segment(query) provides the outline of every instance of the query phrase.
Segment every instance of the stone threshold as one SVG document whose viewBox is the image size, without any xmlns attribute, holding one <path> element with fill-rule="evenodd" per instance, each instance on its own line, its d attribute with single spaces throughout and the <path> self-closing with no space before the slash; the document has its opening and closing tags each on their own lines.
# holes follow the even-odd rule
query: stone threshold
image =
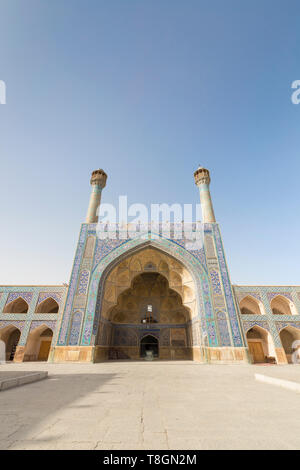
<svg viewBox="0 0 300 470">
<path fill-rule="evenodd" d="M 42 372 L 38 372 L 27 374 L 28 375 L 25 374 L 17 377 L 13 377 L 8 379 L 0 379 L 0 392 L 8 389 L 39 381 L 47 378 L 48 376 L 48 372 L 46 371 L 40 371 Z"/>
</svg>

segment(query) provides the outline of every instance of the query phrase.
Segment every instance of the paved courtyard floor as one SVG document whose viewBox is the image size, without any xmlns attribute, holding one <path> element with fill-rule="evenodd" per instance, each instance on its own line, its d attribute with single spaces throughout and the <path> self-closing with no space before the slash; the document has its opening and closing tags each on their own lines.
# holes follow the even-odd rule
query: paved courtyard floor
<svg viewBox="0 0 300 470">
<path fill-rule="evenodd" d="M 203 365 L 186 361 L 182 362 L 110 362 L 98 364 L 62 364 L 32 363 L 0 365 L 0 373 L 45 370 L 49 371 L 49 378 L 43 381 L 0 392 L 0 449 L 173 449 L 300 449 L 300 394 L 270 385 L 257 382 L 253 378 L 256 372 L 284 379 L 300 381 L 300 366 L 275 366 Z"/>
</svg>

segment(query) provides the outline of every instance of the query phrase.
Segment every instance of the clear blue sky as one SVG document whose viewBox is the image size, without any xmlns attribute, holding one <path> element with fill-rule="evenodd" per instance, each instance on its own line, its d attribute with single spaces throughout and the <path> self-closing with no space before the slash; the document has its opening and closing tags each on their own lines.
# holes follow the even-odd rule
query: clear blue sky
<svg viewBox="0 0 300 470">
<path fill-rule="evenodd" d="M 222 231 L 232 282 L 238 284 L 300 284 L 299 152 L 300 148 L 300 105 L 291 104 L 291 83 L 300 78 L 300 0 L 104 0 L 0 0 L 0 78 L 7 84 L 7 105 L 0 105 L 0 152 L 1 158 L 0 189 L 1 205 L 0 284 L 40 284 L 68 282 L 80 226 L 84 220 L 90 193 L 89 179 L 91 170 L 101 167 L 108 173 L 108 182 L 103 194 L 103 201 L 115 203 L 119 194 L 127 194 L 129 202 L 197 203 L 199 198 L 192 174 L 200 163 L 211 170 L 211 189 L 216 216 Z"/>
</svg>

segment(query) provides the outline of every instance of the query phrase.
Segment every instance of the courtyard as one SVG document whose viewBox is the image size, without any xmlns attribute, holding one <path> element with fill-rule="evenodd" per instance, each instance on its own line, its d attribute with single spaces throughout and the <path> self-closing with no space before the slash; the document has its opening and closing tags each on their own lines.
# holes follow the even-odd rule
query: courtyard
<svg viewBox="0 0 300 470">
<path fill-rule="evenodd" d="M 300 447 L 300 429 L 299 414 L 300 394 L 267 384 L 255 382 L 254 373 L 300 382 L 300 370 L 299 366 L 202 365 L 191 361 L 157 362 L 135 362 L 118 361 L 95 364 L 67 364 L 35 363 L 7 364 L 0 366 L 0 373 L 48 371 L 49 379 L 0 392 L 0 449 L 97 449 L 101 450 L 128 449 L 187 449 L 296 449 Z"/>
</svg>

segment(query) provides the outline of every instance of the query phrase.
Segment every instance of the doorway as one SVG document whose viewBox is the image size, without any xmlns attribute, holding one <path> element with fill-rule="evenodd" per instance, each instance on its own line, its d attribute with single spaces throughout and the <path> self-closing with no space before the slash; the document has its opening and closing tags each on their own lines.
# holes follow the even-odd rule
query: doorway
<svg viewBox="0 0 300 470">
<path fill-rule="evenodd" d="M 259 341 L 252 341 L 250 342 L 249 343 L 249 350 L 252 355 L 254 363 L 261 363 L 265 362 L 265 357 L 262 345 L 263 344 Z"/>
<path fill-rule="evenodd" d="M 28 336 L 27 342 L 24 355 L 24 361 L 47 361 L 51 347 L 51 344 L 53 336 L 53 331 L 44 324 L 43 325 L 32 330 Z"/>
<path fill-rule="evenodd" d="M 13 326 L 14 325 L 10 325 L 0 330 L 0 340 L 2 340 L 5 344 L 6 353 L 5 355 L 6 361 L 14 361 L 14 358 L 21 334 L 20 330 Z"/>
<path fill-rule="evenodd" d="M 151 335 L 146 335 L 148 336 L 143 337 L 140 344 L 140 357 L 143 358 L 149 357 L 158 358 L 159 356 L 159 346 L 158 339 Z"/>
<path fill-rule="evenodd" d="M 250 354 L 252 357 L 253 363 L 276 363 L 276 354 L 274 344 L 271 336 L 269 332 L 265 329 L 257 325 L 255 325 L 247 331 L 246 335 Z"/>
<path fill-rule="evenodd" d="M 51 340 L 44 340 L 46 341 L 41 341 L 40 346 L 38 357 L 38 361 L 47 361 L 48 359 L 49 354 L 51 346 Z"/>
</svg>

